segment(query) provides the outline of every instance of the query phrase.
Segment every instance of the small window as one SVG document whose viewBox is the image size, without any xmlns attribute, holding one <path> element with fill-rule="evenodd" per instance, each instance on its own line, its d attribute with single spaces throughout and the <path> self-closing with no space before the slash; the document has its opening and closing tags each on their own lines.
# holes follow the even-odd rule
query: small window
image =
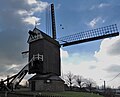
<svg viewBox="0 0 120 97">
<path fill-rule="evenodd" d="M 45 81 L 48 83 L 50 83 L 50 80 Z"/>
<path fill-rule="evenodd" d="M 43 82 L 47 83 L 51 83 L 51 81 L 52 80 L 48 79 Z"/>
</svg>

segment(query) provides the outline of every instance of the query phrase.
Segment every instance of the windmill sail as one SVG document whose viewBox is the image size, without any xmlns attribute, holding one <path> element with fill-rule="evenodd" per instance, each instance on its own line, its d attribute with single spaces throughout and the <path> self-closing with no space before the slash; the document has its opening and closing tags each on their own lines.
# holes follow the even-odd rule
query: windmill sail
<svg viewBox="0 0 120 97">
<path fill-rule="evenodd" d="M 111 37 L 118 36 L 119 34 L 117 27 L 117 25 L 115 24 L 111 25 L 108 26 L 95 29 L 82 32 L 67 36 L 62 37 L 58 39 L 57 39 L 60 43 L 62 46 L 67 46 L 76 44 L 81 43 L 92 41 L 106 38 Z"/>
</svg>

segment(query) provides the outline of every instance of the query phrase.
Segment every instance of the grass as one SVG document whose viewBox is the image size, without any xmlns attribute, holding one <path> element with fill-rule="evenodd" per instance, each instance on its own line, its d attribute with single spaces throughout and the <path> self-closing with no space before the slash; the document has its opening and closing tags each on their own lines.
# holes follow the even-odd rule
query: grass
<svg viewBox="0 0 120 97">
<path fill-rule="evenodd" d="M 70 92 L 66 91 L 68 92 L 61 92 L 49 93 L 51 92 L 47 93 L 43 93 L 41 94 L 50 95 L 58 96 L 71 97 L 103 97 L 103 96 L 91 93 L 79 92 Z"/>
<path fill-rule="evenodd" d="M 84 92 L 75 92 L 71 91 L 57 92 L 34 92 L 28 91 L 30 92 L 26 91 L 23 91 L 19 92 L 21 91 L 16 91 L 16 92 L 24 94 L 38 95 L 46 95 L 50 96 L 48 95 L 53 96 L 57 96 L 70 97 L 104 97 L 102 96 L 97 94 Z"/>
</svg>

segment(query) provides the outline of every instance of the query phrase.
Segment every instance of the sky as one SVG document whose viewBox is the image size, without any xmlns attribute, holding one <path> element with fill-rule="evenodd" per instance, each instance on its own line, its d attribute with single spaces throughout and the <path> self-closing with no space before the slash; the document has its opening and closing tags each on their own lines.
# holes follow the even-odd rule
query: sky
<svg viewBox="0 0 120 97">
<path fill-rule="evenodd" d="M 120 5 L 120 0 L 1 0 L 0 3 L 0 78 L 5 78 L 8 74 L 11 75 L 16 73 L 21 70 L 19 69 L 21 68 L 27 64 L 27 58 L 23 58 L 21 54 L 21 52 L 28 50 L 28 46 L 27 42 L 28 36 L 28 31 L 33 29 L 35 26 L 35 22 L 38 22 L 37 23 L 36 27 L 45 32 L 46 32 L 46 17 L 45 15 L 46 11 L 46 7 L 53 2 L 54 2 L 55 6 L 56 26 L 57 34 L 57 38 L 76 33 L 105 26 L 113 24 L 117 24 L 118 30 L 120 29 L 120 11 L 119 13 Z M 120 71 L 120 36 L 115 37 L 103 39 L 104 40 L 99 40 L 86 43 L 79 44 L 66 47 L 61 47 L 61 68 L 62 74 L 64 74 L 70 71 L 74 74 L 83 76 L 85 78 L 90 78 L 94 80 L 98 85 L 102 85 L 104 80 L 106 81 L 106 85 L 113 87 L 117 87 L 120 86 L 120 76 L 119 76 L 115 79 L 111 81 L 110 80 L 114 78 Z M 27 77 L 23 80 L 25 80 L 29 77 Z"/>
</svg>

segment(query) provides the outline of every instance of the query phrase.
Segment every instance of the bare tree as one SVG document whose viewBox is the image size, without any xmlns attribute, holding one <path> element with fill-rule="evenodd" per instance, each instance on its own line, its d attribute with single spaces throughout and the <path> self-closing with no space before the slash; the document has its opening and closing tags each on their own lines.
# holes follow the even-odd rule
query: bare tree
<svg viewBox="0 0 120 97">
<path fill-rule="evenodd" d="M 75 77 L 76 76 L 71 73 L 72 72 L 67 72 L 69 73 L 65 74 L 64 79 L 67 85 L 69 86 L 70 90 L 72 90 L 72 86 L 74 82 Z"/>
<path fill-rule="evenodd" d="M 84 78 L 82 76 L 78 75 L 75 76 L 76 85 L 81 89 L 84 84 Z"/>
<path fill-rule="evenodd" d="M 118 86 L 119 91 L 120 90 L 120 86 Z"/>
<path fill-rule="evenodd" d="M 95 81 L 92 79 L 85 79 L 86 88 L 87 86 L 91 93 L 92 90 L 92 87 L 95 87 L 96 85 Z"/>
</svg>

